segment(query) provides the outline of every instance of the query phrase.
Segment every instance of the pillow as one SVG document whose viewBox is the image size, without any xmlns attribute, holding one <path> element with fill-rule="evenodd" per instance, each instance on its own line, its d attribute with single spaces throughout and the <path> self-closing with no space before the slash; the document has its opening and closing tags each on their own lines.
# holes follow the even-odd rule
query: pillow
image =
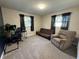
<svg viewBox="0 0 79 59">
<path fill-rule="evenodd" d="M 67 37 L 64 35 L 59 35 L 59 37 L 63 39 Z"/>
</svg>

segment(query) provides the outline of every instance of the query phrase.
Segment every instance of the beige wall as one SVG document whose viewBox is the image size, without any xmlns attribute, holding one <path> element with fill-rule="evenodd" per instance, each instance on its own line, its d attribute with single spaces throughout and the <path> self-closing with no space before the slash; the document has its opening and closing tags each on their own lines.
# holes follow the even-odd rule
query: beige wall
<svg viewBox="0 0 79 59">
<path fill-rule="evenodd" d="M 68 12 L 72 12 L 70 21 L 69 30 L 76 31 L 77 32 L 77 36 L 79 36 L 79 8 L 77 7 L 73 8 L 72 8 L 59 11 L 56 12 L 42 17 L 43 23 L 42 21 L 42 26 L 43 28 L 47 28 L 50 29 L 51 27 L 51 17 L 52 15 L 56 15 Z M 56 28 L 56 34 L 59 32 L 60 28 Z"/>
<path fill-rule="evenodd" d="M 2 7 L 2 12 L 4 23 L 5 24 L 9 23 L 10 24 L 17 25 L 15 26 L 20 27 L 20 19 L 19 14 L 22 14 L 30 16 L 34 16 L 35 17 L 34 20 L 34 27 L 35 31 L 31 32 L 29 28 L 28 28 L 27 32 L 28 30 L 27 36 L 31 36 L 36 34 L 34 33 L 39 30 L 41 26 L 41 20 L 40 22 L 41 17 L 39 16 L 26 13 L 18 11 L 15 10 Z"/>
<path fill-rule="evenodd" d="M 37 30 L 38 32 L 41 27 L 44 28 L 50 29 L 51 27 L 51 17 L 52 15 L 56 15 L 68 12 L 72 12 L 71 17 L 69 28 L 69 30 L 76 31 L 77 32 L 77 36 L 79 36 L 79 24 L 78 26 L 79 22 L 79 8 L 77 8 L 77 7 L 63 10 L 59 11 L 56 12 L 48 15 L 42 16 L 43 17 L 35 15 L 22 12 L 11 9 L 6 8 L 2 7 L 2 11 L 4 22 L 4 24 L 9 23 L 10 24 L 14 24 L 18 26 L 16 27 L 20 27 L 20 20 L 19 22 L 20 19 L 19 14 L 23 14 L 31 16 L 29 15 L 31 15 L 35 17 L 34 21 L 35 27 L 34 25 L 35 31 L 31 32 L 32 31 L 29 31 L 31 29 L 28 28 L 28 33 L 27 36 L 31 36 L 36 34 L 35 33 Z M 56 30 L 56 34 L 59 32 L 60 28 L 57 27 Z"/>
</svg>

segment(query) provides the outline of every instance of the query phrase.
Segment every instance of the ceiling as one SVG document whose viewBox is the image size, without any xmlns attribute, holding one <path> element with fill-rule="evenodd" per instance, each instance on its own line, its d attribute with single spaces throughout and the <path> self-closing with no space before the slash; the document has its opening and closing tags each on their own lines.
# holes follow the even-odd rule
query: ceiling
<svg viewBox="0 0 79 59">
<path fill-rule="evenodd" d="M 68 8 L 73 7 L 79 5 L 79 0 L 0 0 L 0 4 L 1 6 L 13 9 L 25 12 L 39 15 L 44 15 L 55 12 L 56 11 Z M 46 8 L 43 10 L 38 9 L 37 6 L 37 5 L 41 3 L 46 4 Z"/>
</svg>

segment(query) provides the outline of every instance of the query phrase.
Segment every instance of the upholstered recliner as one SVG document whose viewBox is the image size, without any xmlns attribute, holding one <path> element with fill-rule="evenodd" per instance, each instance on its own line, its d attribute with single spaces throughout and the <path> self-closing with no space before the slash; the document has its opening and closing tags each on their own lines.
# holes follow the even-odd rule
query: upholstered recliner
<svg viewBox="0 0 79 59">
<path fill-rule="evenodd" d="M 51 41 L 54 45 L 63 50 L 68 48 L 72 45 L 72 41 L 75 39 L 76 33 L 75 31 L 62 30 L 60 30 L 58 34 L 59 35 L 52 35 L 51 37 Z"/>
</svg>

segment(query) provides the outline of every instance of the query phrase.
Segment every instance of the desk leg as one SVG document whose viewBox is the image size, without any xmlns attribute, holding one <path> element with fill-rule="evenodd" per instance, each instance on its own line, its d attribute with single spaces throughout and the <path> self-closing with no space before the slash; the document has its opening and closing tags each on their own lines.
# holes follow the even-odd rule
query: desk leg
<svg viewBox="0 0 79 59">
<path fill-rule="evenodd" d="M 19 48 L 19 41 L 17 41 L 17 48 Z"/>
</svg>

